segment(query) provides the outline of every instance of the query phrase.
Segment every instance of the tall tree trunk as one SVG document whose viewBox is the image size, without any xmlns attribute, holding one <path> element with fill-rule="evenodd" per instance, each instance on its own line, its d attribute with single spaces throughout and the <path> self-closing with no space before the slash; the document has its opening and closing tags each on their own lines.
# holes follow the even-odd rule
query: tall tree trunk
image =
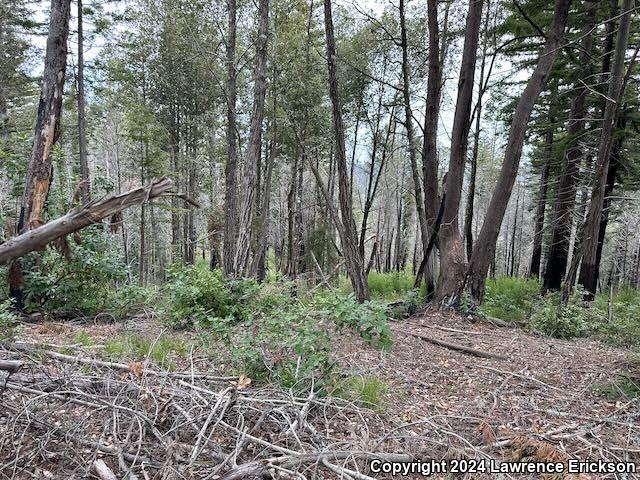
<svg viewBox="0 0 640 480">
<path fill-rule="evenodd" d="M 459 229 L 459 212 L 462 188 L 467 152 L 468 139 L 474 82 L 475 69 L 483 4 L 483 0 L 470 0 L 465 29 L 465 36 L 453 127 L 451 137 L 451 149 L 448 172 L 446 176 L 444 191 L 445 199 L 441 226 L 439 231 L 440 263 L 440 272 L 436 294 L 436 299 L 439 303 L 456 304 L 463 285 L 465 264 L 464 255 Z"/>
<path fill-rule="evenodd" d="M 597 285 L 599 279 L 600 267 L 607 225 L 608 225 L 610 207 L 612 202 L 610 197 L 615 187 L 617 174 L 620 164 L 620 160 L 621 152 L 624 140 L 624 136 L 620 135 L 614 141 L 611 153 L 611 159 L 609 165 L 604 193 L 604 198 L 602 212 L 602 219 L 598 234 L 598 241 L 596 253 L 595 285 Z M 625 125 L 625 119 L 620 118 L 618 128 L 623 129 Z"/>
<path fill-rule="evenodd" d="M 336 61 L 336 50 L 331 5 L 331 0 L 324 0 L 324 8 L 326 43 L 327 62 L 329 82 L 329 94 L 331 99 L 336 151 L 336 163 L 338 174 L 339 202 L 341 221 L 338 227 L 347 270 L 358 302 L 362 302 L 368 299 L 369 295 L 367 279 L 365 272 L 364 258 L 360 254 L 358 247 L 356 230 L 352 207 L 352 199 L 350 195 L 349 175 L 346 158 L 344 129 L 339 92 Z"/>
<path fill-rule="evenodd" d="M 518 101 L 513 117 L 500 174 L 487 210 L 487 214 L 472 254 L 467 274 L 467 285 L 473 299 L 477 302 L 481 302 L 483 298 L 488 268 L 495 254 L 496 243 L 502 222 L 517 174 L 528 122 L 532 110 L 546 81 L 558 53 L 567 19 L 570 4 L 570 0 L 556 0 L 551 28 L 547 36 L 544 48 L 521 96 Z"/>
<path fill-rule="evenodd" d="M 552 118 L 551 114 L 549 115 L 550 123 L 545 135 L 545 155 L 541 169 L 539 190 L 536 205 L 533 244 L 532 253 L 529 271 L 530 278 L 538 279 L 540 274 L 540 269 L 542 250 L 542 244 L 547 196 L 550 165 L 552 160 L 554 135 Z"/>
<path fill-rule="evenodd" d="M 478 158 L 482 115 L 482 101 L 485 90 L 485 82 L 484 78 L 488 45 L 489 25 L 490 11 L 491 13 L 490 2 L 487 2 L 486 15 L 484 20 L 483 33 L 483 41 L 480 71 L 480 84 L 478 98 L 475 110 L 475 126 L 471 162 L 471 168 L 469 184 L 469 191 L 465 211 L 464 235 L 466 247 L 467 259 L 470 259 L 473 246 L 473 222 Z"/>
<path fill-rule="evenodd" d="M 418 156 L 413 121 L 413 115 L 411 107 L 410 82 L 410 70 L 405 10 L 405 0 L 400 0 L 399 7 L 401 34 L 402 64 L 402 74 L 403 84 L 402 88 L 405 117 L 405 128 L 407 136 L 408 150 L 414 188 L 416 210 L 423 246 L 423 250 L 426 250 L 426 242 L 429 236 L 425 206 L 425 198 L 423 190 L 423 179 L 420 178 L 420 172 L 418 166 Z M 424 275 L 427 280 L 427 291 L 431 292 L 433 289 L 431 278 L 431 274 L 428 273 Z"/>
<path fill-rule="evenodd" d="M 227 80 L 226 90 L 227 116 L 226 138 L 227 144 L 227 159 L 225 167 L 225 213 L 223 251 L 223 270 L 226 275 L 234 275 L 235 251 L 236 244 L 238 215 L 237 210 L 238 195 L 237 180 L 237 168 L 238 160 L 236 132 L 236 102 L 237 92 L 236 81 L 237 77 L 236 66 L 237 5 L 237 0 L 228 0 L 228 27 L 226 45 L 226 58 Z"/>
<path fill-rule="evenodd" d="M 83 203 L 90 201 L 90 175 L 88 163 L 86 129 L 85 98 L 84 81 L 84 46 L 83 23 L 83 7 L 82 0 L 77 0 L 78 44 L 77 88 L 78 128 L 79 154 L 79 160 L 81 184 L 80 192 Z"/>
<path fill-rule="evenodd" d="M 53 148 L 59 136 L 67 56 L 67 42 L 69 30 L 70 8 L 70 0 L 52 0 L 43 76 L 34 135 L 32 152 L 27 171 L 17 228 L 19 234 L 43 224 L 42 214 L 48 195 L 53 175 L 51 156 Z M 11 296 L 15 299 L 17 308 L 23 308 L 23 278 L 21 265 L 19 259 L 9 267 L 9 284 Z"/>
<path fill-rule="evenodd" d="M 572 214 L 574 207 L 581 161 L 583 154 L 581 133 L 584 132 L 587 109 L 586 101 L 588 90 L 583 80 L 589 77 L 591 70 L 592 33 L 596 10 L 598 3 L 594 2 L 587 2 L 587 16 L 581 32 L 582 38 L 578 64 L 579 72 L 577 85 L 575 85 L 576 95 L 572 103 L 567 128 L 569 143 L 563 159 L 555 200 L 551 239 L 544 276 L 543 290 L 559 290 L 567 267 L 573 218 Z"/>
<path fill-rule="evenodd" d="M 581 237 L 582 241 L 580 253 L 582 258 L 582 262 L 578 282 L 584 287 L 588 297 L 592 298 L 596 292 L 597 283 L 596 270 L 598 234 L 602 218 L 605 185 L 609 166 L 612 147 L 612 136 L 619 105 L 622 99 L 624 76 L 624 64 L 631 20 L 631 11 L 635 0 L 624 0 L 622 7 L 622 16 L 620 20 L 616 41 L 614 60 L 608 87 L 604 117 L 598 151 L 594 181 L 589 209 Z"/>
<path fill-rule="evenodd" d="M 254 216 L 254 204 L 256 196 L 256 177 L 260 162 L 266 91 L 266 75 L 267 53 L 269 18 L 269 0 L 260 0 L 258 8 L 258 35 L 256 47 L 256 61 L 254 75 L 254 87 L 253 106 L 244 173 L 245 181 L 245 191 L 240 220 L 238 237 L 236 246 L 234 271 L 239 275 L 249 275 L 249 258 L 251 243 L 252 227 Z"/>
</svg>

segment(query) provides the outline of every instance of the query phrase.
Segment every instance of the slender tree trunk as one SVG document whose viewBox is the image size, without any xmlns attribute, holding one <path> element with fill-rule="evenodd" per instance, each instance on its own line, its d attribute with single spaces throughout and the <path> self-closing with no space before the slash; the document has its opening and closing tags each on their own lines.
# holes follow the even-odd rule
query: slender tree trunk
<svg viewBox="0 0 640 480">
<path fill-rule="evenodd" d="M 614 142 L 612 149 L 610 162 L 607 174 L 607 179 L 604 193 L 604 197 L 602 213 L 602 219 L 598 234 L 598 241 L 596 253 L 595 285 L 597 285 L 599 278 L 601 260 L 607 226 L 609 218 L 609 211 L 612 203 L 610 195 L 614 192 L 617 174 L 620 164 L 620 159 L 621 151 L 624 140 L 624 136 L 619 136 Z M 619 126 L 619 128 L 624 128 L 624 121 Z"/>
<path fill-rule="evenodd" d="M 341 239 L 341 246 L 349 276 L 358 302 L 362 302 L 368 299 L 369 295 L 367 279 L 365 272 L 364 258 L 360 254 L 358 247 L 356 229 L 353 215 L 345 148 L 344 126 L 339 95 L 336 60 L 336 50 L 331 5 L 331 0 L 324 0 L 324 10 L 327 60 L 329 83 L 329 94 L 331 99 L 336 151 L 336 164 L 338 173 L 339 201 L 341 221 L 338 227 Z"/>
<path fill-rule="evenodd" d="M 592 191 L 590 204 L 582 235 L 581 251 L 582 263 L 578 281 L 585 289 L 588 298 L 593 298 L 596 292 L 597 282 L 596 270 L 598 234 L 602 218 L 602 212 L 606 179 L 609 166 L 612 147 L 612 136 L 619 105 L 622 98 L 624 77 L 624 64 L 631 20 L 631 10 L 634 4 L 634 0 L 624 0 L 622 7 L 622 16 L 620 20 L 616 41 L 614 60 L 608 88 L 607 97 L 595 171 L 595 179 Z"/>
<path fill-rule="evenodd" d="M 254 204 L 256 196 L 256 176 L 260 162 L 262 139 L 262 133 L 267 85 L 266 74 L 268 36 L 269 20 L 269 0 L 260 0 L 258 10 L 258 36 L 256 48 L 256 61 L 254 75 L 254 87 L 253 106 L 244 174 L 245 180 L 245 192 L 239 225 L 239 232 L 236 246 L 234 271 L 239 275 L 249 275 L 249 268 L 252 227 L 254 216 Z"/>
<path fill-rule="evenodd" d="M 48 195 L 53 175 L 51 156 L 53 148 L 59 136 L 62 111 L 62 105 L 66 68 L 70 12 L 70 0 L 52 0 L 43 76 L 34 135 L 32 152 L 27 171 L 17 228 L 19 234 L 43 224 L 43 211 Z M 23 308 L 23 278 L 21 265 L 19 259 L 9 267 L 9 284 L 11 296 L 15 299 L 17 308 Z"/>
<path fill-rule="evenodd" d="M 226 138 L 227 144 L 227 161 L 225 167 L 225 212 L 223 254 L 223 269 L 226 275 L 235 275 L 234 269 L 238 219 L 237 204 L 238 200 L 237 175 L 237 168 L 238 160 L 236 132 L 236 101 L 237 93 L 236 80 L 237 76 L 236 65 L 237 5 L 237 0 L 228 0 L 228 27 L 226 45 L 226 58 L 227 80 L 226 90 L 227 116 Z"/>
<path fill-rule="evenodd" d="M 548 34 L 543 51 L 540 56 L 532 74 L 517 104 L 513 117 L 500 174 L 487 210 L 487 214 L 472 254 L 467 274 L 467 285 L 473 299 L 479 303 L 483 300 L 486 279 L 489 266 L 495 254 L 496 243 L 502 222 L 517 174 L 528 122 L 532 110 L 552 68 L 560 46 L 567 19 L 570 4 L 570 0 L 556 0 L 551 28 Z"/>
<path fill-rule="evenodd" d="M 465 29 L 465 37 L 452 134 L 449 168 L 446 178 L 444 191 L 445 199 L 442 223 L 439 231 L 440 261 L 440 272 L 436 294 L 436 299 L 440 304 L 452 305 L 456 304 L 464 282 L 464 253 L 459 230 L 459 211 L 467 150 L 474 81 L 475 69 L 483 4 L 483 0 L 470 0 Z"/>
<path fill-rule="evenodd" d="M 402 74 L 403 84 L 402 88 L 405 118 L 405 128 L 407 136 L 408 150 L 414 188 L 416 212 L 421 235 L 420 236 L 423 242 L 429 237 L 422 180 L 419 173 L 416 143 L 413 122 L 413 115 L 411 107 L 410 82 L 410 71 L 405 8 L 405 0 L 400 0 L 399 7 L 401 34 L 402 64 Z M 422 246 L 426 251 L 426 244 Z"/>
<path fill-rule="evenodd" d="M 544 228 L 544 224 L 547 196 L 550 166 L 552 160 L 554 135 L 552 120 L 545 134 L 545 156 L 541 169 L 540 178 L 540 182 L 536 207 L 534 230 L 533 244 L 531 261 L 528 275 L 532 278 L 538 279 L 540 274 L 540 269 L 542 250 L 542 243 Z M 552 119 L 550 114 L 550 121 Z"/>
<path fill-rule="evenodd" d="M 78 88 L 77 106 L 78 110 L 78 130 L 79 152 L 80 177 L 82 182 L 80 190 L 82 200 L 84 204 L 90 200 L 90 175 L 88 163 L 86 129 L 85 98 L 84 81 L 84 49 L 83 20 L 83 7 L 82 0 L 77 0 L 78 43 L 77 89 Z"/>
<path fill-rule="evenodd" d="M 584 23 L 581 33 L 582 37 L 579 59 L 579 73 L 577 85 L 575 85 L 576 95 L 572 103 L 568 121 L 567 132 L 569 139 L 569 144 L 563 159 L 560 177 L 558 183 L 552 222 L 552 232 L 544 275 L 543 290 L 559 290 L 564 277 L 569 257 L 570 241 L 578 180 L 583 151 L 580 145 L 582 141 L 581 135 L 584 131 L 587 108 L 586 102 L 588 90 L 583 80 L 589 77 L 591 71 L 592 29 L 595 17 L 597 2 L 587 2 L 587 19 Z"/>
<path fill-rule="evenodd" d="M 478 158 L 482 115 L 482 101 L 485 91 L 484 84 L 484 78 L 488 45 L 490 9 L 490 2 L 487 2 L 486 15 L 484 20 L 483 33 L 483 41 L 480 71 L 480 84 L 478 98 L 475 110 L 475 125 L 474 136 L 471 160 L 471 169 L 469 183 L 469 190 L 465 212 L 464 235 L 466 247 L 467 259 L 470 259 L 473 246 L 473 222 Z"/>
</svg>

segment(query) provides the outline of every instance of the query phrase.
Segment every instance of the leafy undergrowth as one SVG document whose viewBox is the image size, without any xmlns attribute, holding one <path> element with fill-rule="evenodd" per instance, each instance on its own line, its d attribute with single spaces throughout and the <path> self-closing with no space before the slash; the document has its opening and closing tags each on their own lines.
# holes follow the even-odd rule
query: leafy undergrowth
<svg viewBox="0 0 640 480">
<path fill-rule="evenodd" d="M 558 338 L 567 338 L 592 336 L 619 345 L 633 347 L 640 345 L 640 291 L 634 289 L 624 288 L 614 292 L 611 300 L 608 294 L 599 294 L 593 302 L 583 302 L 583 291 L 576 289 L 565 308 L 559 308 L 559 293 L 540 294 L 541 286 L 537 281 L 529 279 L 505 277 L 488 280 L 485 301 L 480 308 L 480 314 L 520 324 L 532 331 Z"/>
<path fill-rule="evenodd" d="M 277 383 L 287 388 L 309 388 L 311 378 L 315 382 L 329 377 L 335 365 L 334 353 L 331 349 L 331 335 L 342 329 L 352 329 L 360 335 L 365 342 L 379 349 L 386 350 L 391 349 L 391 332 L 387 319 L 386 307 L 376 302 L 357 303 L 353 295 L 324 292 L 311 296 L 296 297 L 291 294 L 293 287 L 291 283 L 276 280 L 260 284 L 251 280 L 225 280 L 221 273 L 196 266 L 175 265 L 169 272 L 169 280 L 163 291 L 165 299 L 162 318 L 173 329 L 195 329 L 208 351 L 220 353 L 222 344 L 227 357 L 222 361 L 230 362 L 236 371 L 260 381 Z"/>
</svg>

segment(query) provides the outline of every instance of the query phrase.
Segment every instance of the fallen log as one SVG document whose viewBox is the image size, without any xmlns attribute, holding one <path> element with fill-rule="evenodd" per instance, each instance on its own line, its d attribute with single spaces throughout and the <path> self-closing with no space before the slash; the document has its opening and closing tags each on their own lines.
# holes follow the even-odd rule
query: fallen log
<svg viewBox="0 0 640 480">
<path fill-rule="evenodd" d="M 9 374 L 17 373 L 18 371 L 22 369 L 23 365 L 23 362 L 14 360 L 0 360 L 0 370 L 9 372 Z"/>
<path fill-rule="evenodd" d="M 507 360 L 508 358 L 504 356 L 471 348 L 437 339 L 422 334 L 396 329 L 399 332 L 422 340 L 451 350 L 457 351 L 474 356 L 483 358 L 503 360 Z"/>
<path fill-rule="evenodd" d="M 12 238 L 0 245 L 0 265 L 5 264 L 32 251 L 41 249 L 51 242 L 57 239 L 73 233 L 134 205 L 140 204 L 170 192 L 174 187 L 174 182 L 168 178 L 163 178 L 146 186 L 140 187 L 121 194 L 111 196 L 99 200 L 95 200 L 73 209 L 63 216 Z"/>
<path fill-rule="evenodd" d="M 117 480 L 117 478 L 113 472 L 106 464 L 103 460 L 99 459 L 93 462 L 92 468 L 95 474 L 102 480 Z"/>
</svg>

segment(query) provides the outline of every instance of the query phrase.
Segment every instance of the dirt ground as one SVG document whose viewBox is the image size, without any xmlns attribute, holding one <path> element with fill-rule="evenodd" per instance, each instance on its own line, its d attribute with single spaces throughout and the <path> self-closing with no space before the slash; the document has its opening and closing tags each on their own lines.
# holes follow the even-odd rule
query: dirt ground
<svg viewBox="0 0 640 480">
<path fill-rule="evenodd" d="M 104 458 L 114 471 L 138 471 L 138 478 L 260 478 L 252 473 L 244 474 L 237 469 L 257 459 L 264 463 L 268 454 L 296 455 L 311 451 L 352 451 L 353 456 L 334 457 L 339 469 L 333 471 L 320 456 L 313 468 L 283 468 L 291 462 L 261 473 L 268 478 L 392 478 L 369 470 L 369 452 L 408 454 L 423 461 L 461 459 L 565 462 L 569 459 L 633 462 L 640 468 L 640 411 L 637 400 L 624 395 L 624 382 L 638 377 L 637 367 L 629 364 L 629 352 L 590 339 L 556 340 L 455 315 L 427 312 L 393 324 L 394 338 L 392 352 L 380 352 L 364 344 L 358 336 L 342 330 L 335 343 L 342 367 L 351 377 L 376 378 L 383 387 L 381 404 L 372 410 L 336 400 L 295 398 L 291 394 L 253 385 L 231 395 L 218 423 L 228 426 L 217 437 L 219 449 L 202 446 L 204 456 L 218 456 L 238 471 L 240 476 L 211 475 L 211 465 L 199 459 L 187 462 L 192 444 L 202 435 L 180 436 L 184 455 L 176 455 L 170 470 L 173 475 L 152 476 L 133 459 L 129 469 L 120 455 L 117 462 Z M 55 428 L 71 427 L 74 420 L 92 413 L 79 402 L 55 404 L 52 394 L 62 390 L 60 381 L 55 389 L 33 399 L 27 392 L 5 391 L 0 397 L 0 469 L 0 478 L 93 478 L 91 464 L 99 456 L 89 448 L 74 453 L 73 469 L 60 466 L 70 454 L 59 441 L 42 446 L 43 423 L 33 432 L 33 420 L 25 420 L 25 412 L 48 416 L 73 412 L 68 423 L 61 419 Z M 137 318 L 125 323 L 105 324 L 77 323 L 51 323 L 24 326 L 18 341 L 44 349 L 90 358 L 110 338 L 133 331 L 158 332 L 162 329 L 153 320 Z M 204 415 L 211 408 L 198 392 L 216 390 L 219 404 L 232 389 L 227 383 L 204 383 L 188 385 L 168 374 L 174 389 L 169 400 L 159 392 L 155 405 L 175 399 L 176 392 L 189 396 L 189 402 L 175 407 Z M 47 355 L 16 351 L 6 346 L 0 357 L 43 363 L 30 371 L 47 377 L 64 376 L 67 391 L 72 378 L 77 391 L 78 379 L 87 374 L 87 364 L 71 372 L 67 359 L 43 359 Z M 96 428 L 91 441 L 104 440 L 109 447 L 120 423 L 125 424 L 125 414 L 150 400 L 137 397 L 117 406 L 124 416 L 110 427 L 96 418 L 82 429 Z M 114 385 L 140 384 L 150 392 L 165 391 L 141 373 L 148 365 L 130 365 L 111 377 Z M 292 422 L 298 417 L 302 426 L 296 441 L 282 435 L 282 424 L 258 419 L 260 411 L 273 411 Z M 191 423 L 156 411 L 158 435 L 165 436 Z M 183 370 L 224 374 L 224 365 L 209 365 L 205 357 L 191 355 Z M 464 474 L 433 474 L 427 478 L 524 478 L 518 474 L 477 472 Z M 417 334 L 500 357 L 483 358 L 427 342 Z M 83 397 L 87 402 L 117 403 L 122 396 L 104 388 Z M 548 476 L 544 478 L 640 478 L 640 474 L 594 474 Z M 247 447 L 242 432 L 253 432 L 262 451 Z M 141 435 L 137 445 L 152 458 L 158 453 Z M 82 331 L 95 340 L 92 346 L 73 345 Z M 28 456 L 24 452 L 36 445 L 51 456 L 38 451 Z M 426 478 L 414 472 L 393 478 Z M 104 369 L 92 372 L 93 378 L 108 375 Z M 15 405 L 23 405 L 20 413 L 8 414 Z M 254 423 L 250 430 L 232 426 Z M 34 406 L 41 397 L 47 399 L 41 407 Z M 60 434 L 49 429 L 46 438 Z M 0 372 L 0 388 L 6 378 Z"/>
</svg>

